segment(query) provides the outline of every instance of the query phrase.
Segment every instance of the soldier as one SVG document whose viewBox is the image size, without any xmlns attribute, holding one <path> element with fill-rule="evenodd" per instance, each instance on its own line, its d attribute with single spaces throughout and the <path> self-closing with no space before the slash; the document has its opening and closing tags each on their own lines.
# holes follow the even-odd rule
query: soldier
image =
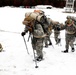
<svg viewBox="0 0 76 75">
<path fill-rule="evenodd" d="M 71 46 L 71 51 L 74 52 L 75 51 L 74 44 L 73 44 L 75 40 L 75 35 L 74 35 L 76 31 L 76 28 L 74 24 L 74 21 L 70 19 L 68 19 L 65 21 L 65 25 L 60 28 L 60 30 L 61 30 L 65 29 L 66 31 L 65 35 L 66 33 L 65 37 L 66 36 L 65 38 L 66 44 L 65 48 L 67 49 L 62 52 L 67 53 L 68 53 L 69 45 Z"/>
<path fill-rule="evenodd" d="M 0 45 L 0 52 L 2 52 L 3 48 L 1 42 Z"/>
<path fill-rule="evenodd" d="M 76 17 L 72 16 L 71 17 L 71 18 L 74 22 L 76 28 Z M 75 43 L 76 41 L 76 31 L 74 35 L 75 35 Z M 76 43 L 75 44 L 76 46 Z"/>
<path fill-rule="evenodd" d="M 36 53 L 37 53 L 37 58 L 36 59 L 37 61 L 40 61 L 43 60 L 43 53 L 42 50 L 43 50 L 43 40 L 44 40 L 44 38 L 47 35 L 44 33 L 44 30 L 42 26 L 43 23 L 43 20 L 40 20 L 41 18 L 44 19 L 42 18 L 43 17 L 41 13 L 39 13 L 39 10 L 38 13 L 37 12 L 36 13 L 33 13 L 33 14 L 31 13 L 31 15 L 28 16 L 28 17 L 25 17 L 25 18 L 24 20 L 23 23 L 25 25 L 25 30 L 21 33 L 22 36 L 24 36 L 28 31 L 32 34 L 31 42 L 32 41 L 32 47 L 34 51 L 36 50 Z M 40 16 L 40 18 L 37 19 L 38 16 Z M 27 22 L 26 19 L 30 19 Z M 35 17 L 37 18 L 35 19 Z M 31 19 L 31 21 L 29 21 Z M 37 15 L 37 17 L 36 16 Z M 33 15 L 33 16 L 32 15 Z M 41 16 L 40 16 L 41 15 Z M 32 16 L 32 17 L 31 17 Z M 42 16 L 42 17 L 41 16 Z"/>
<path fill-rule="evenodd" d="M 45 25 L 48 26 L 47 32 L 45 32 L 47 35 L 44 40 L 45 41 L 45 46 L 47 49 L 48 45 L 52 45 L 52 43 L 50 38 L 50 36 L 52 34 L 52 24 L 51 23 L 52 20 L 50 18 L 47 18 L 47 21 L 48 21 L 48 25 L 46 24 Z M 49 44 L 48 44 L 49 41 Z M 49 26 L 48 25 L 49 25 Z"/>
<path fill-rule="evenodd" d="M 66 18 L 67 19 L 71 19 L 71 16 L 68 15 Z"/>
<path fill-rule="evenodd" d="M 68 16 L 65 18 L 70 19 L 71 19 L 75 22 L 74 23 L 76 27 L 76 17 L 72 16 Z M 74 35 L 75 35 L 75 41 L 76 39 L 76 31 Z"/>
<path fill-rule="evenodd" d="M 55 22 L 57 21 L 53 22 L 54 35 L 55 41 L 56 41 L 56 45 L 60 43 L 61 39 L 59 36 L 60 36 L 60 31 L 57 30 L 57 27 L 61 27 L 60 26 L 59 22 Z"/>
</svg>

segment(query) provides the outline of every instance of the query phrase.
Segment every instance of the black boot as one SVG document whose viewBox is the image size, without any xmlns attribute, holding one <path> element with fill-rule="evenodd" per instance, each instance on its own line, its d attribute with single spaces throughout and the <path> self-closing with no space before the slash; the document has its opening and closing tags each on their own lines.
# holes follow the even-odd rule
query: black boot
<svg viewBox="0 0 76 75">
<path fill-rule="evenodd" d="M 72 48 L 72 52 L 76 51 L 74 50 L 76 49 Z"/>
<path fill-rule="evenodd" d="M 49 44 L 50 45 L 52 45 L 51 41 Z"/>
<path fill-rule="evenodd" d="M 64 51 L 61 52 L 68 53 L 68 49 L 67 49 Z"/>
<path fill-rule="evenodd" d="M 44 57 L 40 56 L 39 57 L 38 56 L 36 60 L 39 61 L 43 60 L 43 58 Z"/>
<path fill-rule="evenodd" d="M 45 47 L 48 48 L 48 44 L 46 44 Z"/>
</svg>

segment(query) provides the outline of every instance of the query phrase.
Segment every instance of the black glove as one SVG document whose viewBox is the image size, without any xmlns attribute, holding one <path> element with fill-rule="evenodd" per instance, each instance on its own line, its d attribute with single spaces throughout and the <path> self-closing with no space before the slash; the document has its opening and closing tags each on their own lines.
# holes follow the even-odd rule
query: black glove
<svg viewBox="0 0 76 75">
<path fill-rule="evenodd" d="M 55 28 L 59 31 L 60 31 L 60 28 L 59 27 Z"/>
<path fill-rule="evenodd" d="M 25 32 L 22 32 L 21 35 L 24 36 L 25 34 Z"/>
</svg>

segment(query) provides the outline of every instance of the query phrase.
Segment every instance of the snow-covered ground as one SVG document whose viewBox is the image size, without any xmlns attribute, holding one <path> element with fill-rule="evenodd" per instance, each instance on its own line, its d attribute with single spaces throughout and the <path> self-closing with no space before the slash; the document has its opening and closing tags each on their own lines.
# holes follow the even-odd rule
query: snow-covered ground
<svg viewBox="0 0 76 75">
<path fill-rule="evenodd" d="M 31 45 L 31 41 L 30 39 L 28 43 L 27 41 L 28 37 L 28 33 L 26 36 L 25 34 L 25 38 L 27 45 L 29 53 L 28 55 L 27 52 L 24 42 L 23 38 L 20 33 L 24 30 L 24 24 L 23 26 L 22 22 L 25 16 L 25 13 L 28 12 L 35 10 L 33 9 L 17 8 L 5 7 L 1 7 L 0 10 L 0 42 L 3 46 L 4 49 L 3 52 L 0 53 L 0 75 L 76 75 L 76 51 L 73 53 L 72 54 L 71 49 L 69 49 L 69 53 L 65 53 L 67 54 L 60 52 L 64 50 L 65 50 L 65 30 L 61 31 L 61 33 L 60 37 L 62 38 L 61 41 L 61 45 L 55 45 L 55 41 L 53 37 L 54 36 L 52 32 L 52 34 L 50 38 L 51 38 L 53 45 L 54 46 L 49 46 L 48 48 L 44 48 L 43 50 L 44 56 L 44 60 L 36 64 L 40 67 L 36 68 L 35 67 L 35 62 L 32 60 L 34 59 L 33 52 Z M 42 9 L 45 13 L 47 17 L 51 18 L 53 20 L 61 22 L 59 23 L 64 23 L 65 20 L 67 15 L 76 16 L 76 13 L 62 13 L 62 10 L 64 9 Z M 76 49 L 76 45 L 75 48 Z"/>
</svg>

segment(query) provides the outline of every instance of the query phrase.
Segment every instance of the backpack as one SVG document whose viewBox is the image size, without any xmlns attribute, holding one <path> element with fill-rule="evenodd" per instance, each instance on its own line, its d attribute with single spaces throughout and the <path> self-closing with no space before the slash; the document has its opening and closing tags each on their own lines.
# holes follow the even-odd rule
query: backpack
<svg viewBox="0 0 76 75">
<path fill-rule="evenodd" d="M 47 17 L 43 14 L 36 12 L 29 12 L 25 14 L 25 20 L 24 18 L 23 24 L 29 27 L 30 27 L 31 24 L 34 19 L 35 22 L 33 28 L 34 28 L 35 25 L 40 24 L 42 26 L 44 33 L 48 33 L 48 30 L 49 24 L 47 20 Z M 35 29 L 33 29 L 33 30 L 34 30 Z"/>
<path fill-rule="evenodd" d="M 44 31 L 44 33 L 48 33 L 48 28 L 50 24 L 49 23 L 46 16 L 45 15 L 41 17 L 40 21 L 36 20 L 37 25 L 38 24 L 41 24 Z"/>
<path fill-rule="evenodd" d="M 34 37 L 39 38 L 44 38 L 46 35 L 44 32 L 42 25 L 38 23 L 37 22 L 34 26 L 33 35 Z"/>
</svg>

